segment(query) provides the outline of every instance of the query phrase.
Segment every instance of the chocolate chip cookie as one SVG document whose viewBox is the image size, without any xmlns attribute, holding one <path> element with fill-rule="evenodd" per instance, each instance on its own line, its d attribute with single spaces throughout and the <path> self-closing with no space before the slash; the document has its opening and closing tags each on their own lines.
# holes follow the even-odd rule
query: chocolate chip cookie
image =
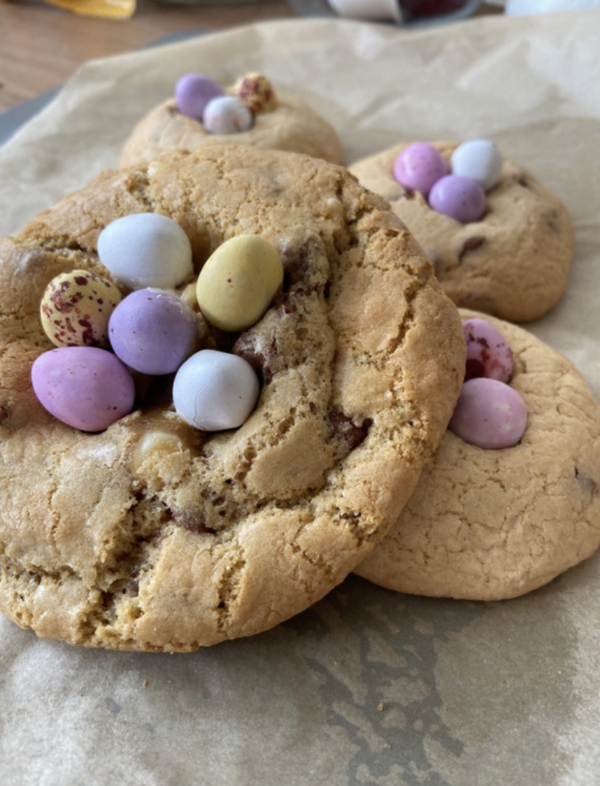
<svg viewBox="0 0 600 786">
<path fill-rule="evenodd" d="M 0 515 L 0 610 L 14 621 L 45 636 L 84 646 L 151 651 L 186 651 L 266 630 L 321 598 L 361 562 L 396 519 L 415 485 L 422 467 L 442 436 L 460 388 L 465 362 L 465 344 L 458 312 L 436 281 L 431 265 L 384 200 L 363 188 L 345 169 L 305 155 L 213 144 L 190 154 L 172 153 L 149 167 L 103 173 L 89 185 L 38 216 L 17 236 L 0 240 L 0 369 L 0 479 L 3 503 Z M 230 332 L 207 326 L 204 347 L 243 359 L 256 371 L 260 389 L 257 405 L 239 428 L 207 432 L 186 423 L 173 406 L 172 375 L 137 375 L 135 408 L 101 431 L 88 433 L 54 418 L 35 397 L 31 379 L 32 363 L 53 347 L 40 325 L 40 302 L 49 280 L 76 269 L 112 279 L 97 253 L 99 234 L 123 216 L 157 213 L 175 220 L 190 240 L 194 275 L 223 242 L 239 235 L 258 235 L 273 245 L 283 261 L 283 282 L 263 316 L 252 327 Z M 178 286 L 183 298 L 195 279 Z"/>
</svg>

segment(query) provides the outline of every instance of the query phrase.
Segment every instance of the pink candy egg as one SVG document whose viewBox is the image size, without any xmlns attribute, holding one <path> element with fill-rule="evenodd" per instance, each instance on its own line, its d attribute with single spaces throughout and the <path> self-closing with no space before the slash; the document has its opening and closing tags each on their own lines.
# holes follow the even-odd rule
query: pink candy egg
<svg viewBox="0 0 600 786">
<path fill-rule="evenodd" d="M 426 196 L 436 181 L 449 173 L 449 166 L 442 154 L 433 146 L 424 142 L 416 142 L 403 149 L 397 157 L 393 166 L 393 173 L 396 180 L 405 188 L 419 192 Z"/>
<path fill-rule="evenodd" d="M 511 349 L 502 335 L 489 321 L 479 318 L 470 318 L 462 322 L 467 348 L 465 381 L 478 377 L 486 377 L 508 383 L 512 376 L 513 370 L 513 357 Z"/>
<path fill-rule="evenodd" d="M 198 336 L 198 324 L 193 310 L 176 294 L 161 289 L 147 288 L 132 292 L 117 306 L 111 316 L 108 329 L 110 341 L 114 352 L 126 365 L 141 373 L 152 375 L 161 375 L 174 372 L 194 350 Z"/>
<path fill-rule="evenodd" d="M 429 204 L 431 208 L 460 222 L 465 223 L 477 221 L 482 218 L 486 210 L 486 200 L 485 193 L 481 186 L 474 180 L 449 173 L 435 182 L 429 194 Z"/>
<path fill-rule="evenodd" d="M 182 76 L 177 82 L 175 88 L 175 98 L 179 111 L 184 115 L 196 120 L 201 121 L 203 113 L 209 101 L 225 93 L 218 83 L 203 74 L 189 73 Z"/>
<path fill-rule="evenodd" d="M 57 419 L 68 425 L 86 432 L 102 431 L 132 410 L 135 396 L 134 383 L 130 373 L 120 360 L 113 354 L 101 348 L 68 346 L 48 351 L 39 356 L 32 365 L 31 376 L 33 389 L 42 406 Z"/>
<path fill-rule="evenodd" d="M 527 424 L 527 411 L 523 400 L 519 393 L 508 385 L 497 380 L 481 377 L 472 379 L 464 383 L 455 409 L 448 427 L 454 433 L 468 443 L 484 449 L 499 449 L 511 447 L 517 444 L 523 435 Z"/>
</svg>

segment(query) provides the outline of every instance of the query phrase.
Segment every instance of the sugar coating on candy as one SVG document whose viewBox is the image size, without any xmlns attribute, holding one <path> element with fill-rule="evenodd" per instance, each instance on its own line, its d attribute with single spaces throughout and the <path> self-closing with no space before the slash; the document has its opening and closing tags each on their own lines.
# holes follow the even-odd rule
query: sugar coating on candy
<svg viewBox="0 0 600 786">
<path fill-rule="evenodd" d="M 503 162 L 502 156 L 496 145 L 488 140 L 479 139 L 467 141 L 458 146 L 453 152 L 450 159 L 451 170 L 453 174 L 475 180 L 486 192 L 498 183 L 501 177 Z"/>
<path fill-rule="evenodd" d="M 218 431 L 240 427 L 244 423 L 256 405 L 260 389 L 256 374 L 248 362 L 239 356 L 214 350 L 202 350 L 189 358 L 178 370 L 173 385 L 173 403 L 178 414 L 189 424 L 198 429 L 205 431 Z"/>
<path fill-rule="evenodd" d="M 264 112 L 273 111 L 277 106 L 277 99 L 273 88 L 270 82 L 265 75 L 259 72 L 250 72 L 238 80 L 234 87 L 235 96 L 254 114 Z"/>
<path fill-rule="evenodd" d="M 405 188 L 419 192 L 426 196 L 436 182 L 450 171 L 447 161 L 439 151 L 433 145 L 423 142 L 416 142 L 403 149 L 395 159 L 393 167 L 393 173 L 396 180 Z"/>
<path fill-rule="evenodd" d="M 481 377 L 471 379 L 463 384 L 454 412 L 448 426 L 451 431 L 468 443 L 483 449 L 501 449 L 514 446 L 521 440 L 527 424 L 527 412 L 524 401 L 518 392 L 508 385 L 495 379 Z"/>
<path fill-rule="evenodd" d="M 224 91 L 218 83 L 203 74 L 189 73 L 180 77 L 176 83 L 174 93 L 177 106 L 181 114 L 201 122 L 207 103 L 214 98 L 224 95 Z"/>
<path fill-rule="evenodd" d="M 202 123 L 204 128 L 208 133 L 226 135 L 248 131 L 253 126 L 254 118 L 252 113 L 238 98 L 231 96 L 221 96 L 213 99 L 207 104 L 202 117 Z"/>
<path fill-rule="evenodd" d="M 283 281 L 283 263 L 276 248 L 268 240 L 256 235 L 239 235 L 226 241 L 217 248 L 203 266 L 197 281 L 197 301 L 203 315 L 208 322 L 224 331 L 236 331 L 245 329 L 256 323 L 267 309 Z"/>
<path fill-rule="evenodd" d="M 465 381 L 478 377 L 486 377 L 508 383 L 512 376 L 514 364 L 512 350 L 503 336 L 489 321 L 481 318 L 471 318 L 462 321 L 467 348 Z"/>
<path fill-rule="evenodd" d="M 474 180 L 449 173 L 435 182 L 429 194 L 429 204 L 432 209 L 462 223 L 467 223 L 480 220 L 486 212 L 486 200 L 485 193 L 481 186 Z"/>
<path fill-rule="evenodd" d="M 119 280 L 130 289 L 139 289 L 147 287 L 154 287 L 166 289 L 174 288 L 193 276 L 192 253 L 190 241 L 181 227 L 172 219 L 157 213 L 140 213 L 127 215 L 108 224 L 100 234 L 98 240 L 98 254 L 103 265 Z"/>
<path fill-rule="evenodd" d="M 44 353 L 35 360 L 31 369 L 32 386 L 37 398 L 45 409 L 59 420 L 70 426 L 86 432 L 102 431 L 132 410 L 135 394 L 133 378 L 123 363 L 112 353 L 101 348 L 71 346 L 54 349 Z"/>
<path fill-rule="evenodd" d="M 44 292 L 40 307 L 40 319 L 45 333 L 55 346 L 92 346 L 103 347 L 108 346 L 108 325 L 111 314 L 121 300 L 121 294 L 116 286 L 110 281 L 89 271 L 83 270 L 76 270 L 61 274 L 50 281 Z"/>
<path fill-rule="evenodd" d="M 112 314 L 109 325 L 109 335 L 113 351 L 126 365 L 138 372 L 151 375 L 161 375 L 175 372 L 188 356 L 197 348 L 198 332 L 198 324 L 194 312 L 177 294 L 154 288 L 146 288 L 132 293 L 124 299 Z"/>
</svg>

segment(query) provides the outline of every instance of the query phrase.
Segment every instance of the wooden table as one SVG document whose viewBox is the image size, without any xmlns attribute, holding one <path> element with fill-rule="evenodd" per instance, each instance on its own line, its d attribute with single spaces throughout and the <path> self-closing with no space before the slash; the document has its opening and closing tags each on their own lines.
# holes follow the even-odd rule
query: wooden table
<svg viewBox="0 0 600 786">
<path fill-rule="evenodd" d="M 178 4 L 153 0 L 138 0 L 136 13 L 130 20 L 110 20 L 77 15 L 38 0 L 10 0 L 0 3 L 0 112 L 61 84 L 86 60 L 121 53 L 142 47 L 166 35 L 184 30 L 205 29 L 219 30 L 249 23 L 275 19 L 298 18 L 298 14 L 283 0 L 265 0 L 258 2 L 227 5 Z"/>
</svg>

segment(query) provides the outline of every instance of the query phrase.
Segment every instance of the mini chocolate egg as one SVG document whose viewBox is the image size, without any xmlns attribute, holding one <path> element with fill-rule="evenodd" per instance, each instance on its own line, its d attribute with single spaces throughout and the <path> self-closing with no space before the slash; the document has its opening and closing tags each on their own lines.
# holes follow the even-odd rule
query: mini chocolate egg
<svg viewBox="0 0 600 786">
<path fill-rule="evenodd" d="M 98 237 L 98 252 L 101 262 L 118 280 L 131 289 L 141 289 L 147 287 L 155 287 L 165 289 L 173 288 L 192 278 L 193 272 L 191 244 L 186 234 L 176 221 L 166 216 L 156 213 L 128 214 L 107 225 Z"/>
<path fill-rule="evenodd" d="M 125 366 L 112 352 L 96 347 L 67 346 L 51 350 L 40 355 L 34 362 L 31 369 L 31 378 L 33 390 L 43 407 L 56 418 L 68 425 L 86 432 L 102 431 L 132 410 L 135 394 L 133 378 Z"/>
<path fill-rule="evenodd" d="M 483 188 L 473 179 L 453 174 L 444 176 L 435 182 L 430 191 L 428 201 L 431 208 L 459 222 L 466 223 L 478 221 L 484 216 L 486 209 L 486 197 Z"/>
<path fill-rule="evenodd" d="M 464 142 L 455 149 L 451 156 L 450 162 L 452 173 L 457 175 L 475 180 L 486 191 L 490 189 L 497 184 L 501 177 L 503 162 L 502 156 L 495 144 L 488 140 L 479 139 Z"/>
<path fill-rule="evenodd" d="M 76 270 L 61 274 L 50 281 L 43 295 L 40 308 L 40 316 L 43 330 L 55 346 L 90 346 L 103 347 L 108 345 L 108 323 L 112 313 L 121 300 L 121 295 L 115 284 L 87 270 Z"/>
<path fill-rule="evenodd" d="M 224 135 L 239 133 L 247 131 L 252 127 L 254 120 L 252 113 L 238 98 L 231 96 L 221 96 L 209 101 L 203 113 L 202 122 L 204 128 L 208 133 Z"/>
<path fill-rule="evenodd" d="M 206 262 L 200 273 L 197 283 L 197 300 L 201 311 L 208 322 L 224 331 L 236 331 L 245 329 L 256 323 L 268 308 L 275 294 L 283 281 L 283 264 L 277 250 L 268 240 L 256 235 L 241 235 L 229 239 L 217 248 Z"/>
<path fill-rule="evenodd" d="M 255 407 L 260 391 L 259 383 L 256 374 L 248 362 L 239 356 L 214 350 L 202 350 L 185 361 L 176 374 L 173 386 L 173 403 L 178 414 L 189 424 L 202 431 L 217 431 L 236 428 L 242 425 Z"/>
<path fill-rule="evenodd" d="M 182 114 L 193 119 L 200 121 L 207 103 L 214 98 L 223 95 L 224 91 L 216 82 L 203 74 L 187 73 L 180 77 L 176 83 L 174 93 L 177 107 Z"/>
<path fill-rule="evenodd" d="M 192 309 L 175 293 L 153 288 L 147 288 L 130 293 L 113 312 L 109 325 L 109 335 L 113 351 L 126 365 L 138 372 L 151 375 L 162 375 L 174 372 L 197 347 L 198 335 L 198 322 Z"/>
<path fill-rule="evenodd" d="M 235 85 L 234 90 L 236 95 L 243 104 L 254 114 L 264 112 L 273 111 L 277 106 L 277 100 L 272 85 L 265 75 L 259 72 L 250 72 L 238 80 Z"/>
</svg>

